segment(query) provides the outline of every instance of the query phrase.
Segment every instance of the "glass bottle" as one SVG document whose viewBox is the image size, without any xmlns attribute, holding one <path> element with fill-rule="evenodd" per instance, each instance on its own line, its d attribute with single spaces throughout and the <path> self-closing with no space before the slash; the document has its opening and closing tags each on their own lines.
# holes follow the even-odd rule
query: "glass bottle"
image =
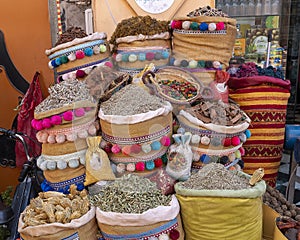
<svg viewBox="0 0 300 240">
<path fill-rule="evenodd" d="M 271 14 L 274 15 L 280 15 L 281 5 L 281 1 L 279 0 L 272 0 L 271 3 Z"/>
<path fill-rule="evenodd" d="M 255 4 L 254 0 L 249 0 L 248 6 L 247 6 L 246 10 L 246 14 L 249 16 L 254 16 L 255 14 Z"/>
<path fill-rule="evenodd" d="M 244 16 L 247 10 L 246 11 L 247 7 L 247 0 L 240 0 L 240 14 L 238 15 L 243 16 Z"/>
<path fill-rule="evenodd" d="M 262 0 L 262 15 L 270 15 L 271 13 L 271 0 Z"/>
<path fill-rule="evenodd" d="M 261 0 L 257 0 L 257 2 L 255 8 L 255 14 L 256 16 L 260 16 L 262 13 L 262 4 Z"/>
<path fill-rule="evenodd" d="M 231 14 L 231 10 L 230 12 L 231 6 L 231 1 L 229 0 L 225 0 L 224 5 L 222 6 L 224 6 L 222 11 L 226 14 L 230 16 Z"/>
<path fill-rule="evenodd" d="M 231 13 L 230 16 L 237 16 L 238 4 L 237 5 L 238 1 L 239 0 L 232 0 L 231 12 L 230 10 Z"/>
<path fill-rule="evenodd" d="M 218 0 L 216 5 L 217 9 L 223 10 L 223 0 Z"/>
</svg>

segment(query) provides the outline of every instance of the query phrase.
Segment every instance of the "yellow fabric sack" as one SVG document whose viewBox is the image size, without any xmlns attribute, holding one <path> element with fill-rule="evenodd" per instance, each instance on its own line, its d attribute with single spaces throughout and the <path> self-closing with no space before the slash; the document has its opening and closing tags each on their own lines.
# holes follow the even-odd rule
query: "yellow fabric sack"
<svg viewBox="0 0 300 240">
<path fill-rule="evenodd" d="M 88 146 L 88 148 L 86 154 L 86 178 L 84 184 L 86 186 L 92 184 L 101 180 L 113 180 L 115 179 L 115 175 L 114 175 L 110 165 L 110 161 L 105 151 L 100 148 L 99 145 L 101 141 L 101 137 L 99 136 L 95 136 L 97 137 L 89 137 L 86 139 Z"/>
<path fill-rule="evenodd" d="M 266 189 L 266 185 L 264 181 L 261 181 L 248 190 L 249 192 L 248 197 L 246 190 L 199 190 L 185 189 L 182 187 L 180 182 L 175 185 L 176 196 L 180 204 L 182 220 L 186 238 L 186 240 L 260 240 L 262 237 L 263 221 L 262 196 Z"/>
</svg>

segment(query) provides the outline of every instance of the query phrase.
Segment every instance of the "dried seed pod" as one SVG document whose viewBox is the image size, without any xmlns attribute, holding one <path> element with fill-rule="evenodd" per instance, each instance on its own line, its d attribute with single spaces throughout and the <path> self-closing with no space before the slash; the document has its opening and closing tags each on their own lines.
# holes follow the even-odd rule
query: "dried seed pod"
<svg viewBox="0 0 300 240">
<path fill-rule="evenodd" d="M 264 174 L 264 169 L 262 168 L 258 168 L 260 169 L 255 170 L 249 182 L 250 185 L 253 186 L 263 178 Z"/>
</svg>

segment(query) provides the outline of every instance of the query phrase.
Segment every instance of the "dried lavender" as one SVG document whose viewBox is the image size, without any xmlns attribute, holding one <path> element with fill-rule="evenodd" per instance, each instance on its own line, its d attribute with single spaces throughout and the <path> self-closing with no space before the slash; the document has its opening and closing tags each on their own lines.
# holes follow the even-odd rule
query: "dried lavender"
<svg viewBox="0 0 300 240">
<path fill-rule="evenodd" d="M 215 163 L 211 163 L 206 165 L 196 173 L 191 176 L 186 182 L 182 182 L 181 185 L 185 188 L 199 190 L 238 190 L 245 189 L 250 187 L 248 178 L 238 175 L 236 171 L 231 171 L 226 169 L 223 164 Z"/>
<path fill-rule="evenodd" d="M 157 189 L 156 184 L 150 181 L 149 179 L 130 174 L 122 177 L 123 178 L 116 179 L 114 183 L 109 184 L 99 190 L 99 192 L 95 195 L 90 195 L 89 197 L 91 204 L 98 207 L 103 211 L 107 212 L 132 213 L 137 213 L 139 214 L 159 206 L 168 206 L 171 200 L 171 195 L 167 196 L 163 195 L 159 189 Z"/>
<path fill-rule="evenodd" d="M 118 115 L 125 116 L 138 114 L 156 110 L 164 106 L 164 101 L 158 97 L 154 95 L 149 94 L 146 90 L 138 86 L 133 84 L 129 84 L 119 91 L 113 95 L 110 99 L 105 102 L 101 103 L 101 109 L 105 115 Z"/>
</svg>

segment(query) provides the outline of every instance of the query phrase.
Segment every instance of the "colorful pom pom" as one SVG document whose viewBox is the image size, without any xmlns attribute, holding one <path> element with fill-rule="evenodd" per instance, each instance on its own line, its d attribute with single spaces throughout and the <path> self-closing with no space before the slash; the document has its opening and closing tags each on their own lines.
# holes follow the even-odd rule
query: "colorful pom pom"
<svg viewBox="0 0 300 240">
<path fill-rule="evenodd" d="M 68 55 L 69 62 L 70 61 L 75 61 L 76 60 L 76 56 L 75 53 L 72 53 Z"/>
<path fill-rule="evenodd" d="M 131 146 L 124 146 L 122 149 L 122 153 L 127 156 L 129 156 L 131 153 Z"/>
<path fill-rule="evenodd" d="M 88 47 L 89 48 L 84 49 L 84 52 L 85 56 L 92 56 L 93 54 L 93 49 Z"/>
<path fill-rule="evenodd" d="M 122 54 L 116 54 L 115 57 L 116 62 L 121 62 L 122 60 Z"/>
<path fill-rule="evenodd" d="M 199 63 L 195 60 L 191 60 L 189 63 L 188 67 L 192 68 L 196 68 L 198 64 Z"/>
<path fill-rule="evenodd" d="M 144 53 L 139 53 L 138 57 L 139 61 L 145 61 L 146 59 L 146 54 Z"/>
<path fill-rule="evenodd" d="M 146 55 L 146 60 L 151 61 L 154 59 L 155 55 L 153 52 L 147 52 Z"/>
<path fill-rule="evenodd" d="M 130 172 L 134 172 L 136 168 L 134 163 L 129 163 L 128 165 L 127 163 L 126 170 Z"/>
<path fill-rule="evenodd" d="M 241 142 L 244 143 L 246 142 L 247 138 L 246 134 L 243 133 L 242 132 L 239 136 Z"/>
<path fill-rule="evenodd" d="M 224 22 L 220 22 L 216 24 L 216 30 L 224 30 L 225 29 L 225 25 Z"/>
<path fill-rule="evenodd" d="M 199 26 L 197 22 L 192 22 L 190 25 L 190 29 L 194 30 L 198 30 Z"/>
<path fill-rule="evenodd" d="M 79 138 L 83 139 L 88 137 L 88 131 L 86 130 L 82 130 L 77 133 L 77 134 Z"/>
<path fill-rule="evenodd" d="M 77 134 L 72 132 L 71 132 L 67 134 L 66 137 L 67 141 L 71 141 L 72 142 L 76 140 L 77 138 Z"/>
<path fill-rule="evenodd" d="M 85 111 L 84 108 L 78 108 L 74 110 L 74 115 L 77 117 L 83 117 L 85 115 Z"/>
<path fill-rule="evenodd" d="M 60 134 L 56 135 L 55 139 L 57 143 L 61 143 L 65 142 L 66 138 L 64 134 Z"/>
<path fill-rule="evenodd" d="M 61 59 L 60 58 L 56 58 L 55 60 L 55 64 L 58 66 L 62 64 Z"/>
<path fill-rule="evenodd" d="M 152 150 L 159 150 L 161 147 L 161 143 L 159 141 L 155 141 L 151 143 L 151 146 Z"/>
<path fill-rule="evenodd" d="M 93 124 L 89 126 L 88 129 L 88 134 L 92 136 L 95 136 L 97 132 L 97 130 L 94 124 Z"/>
<path fill-rule="evenodd" d="M 137 55 L 133 54 L 130 54 L 128 58 L 128 59 L 129 62 L 133 62 L 137 61 L 137 57 L 138 59 Z"/>
<path fill-rule="evenodd" d="M 61 56 L 60 59 L 62 64 L 64 64 L 68 62 L 69 62 L 69 60 L 67 56 Z"/>
<path fill-rule="evenodd" d="M 238 149 L 236 152 L 235 150 L 235 155 L 237 159 L 241 159 L 241 153 Z"/>
<path fill-rule="evenodd" d="M 209 23 L 208 26 L 208 30 L 211 31 L 215 31 L 216 29 L 216 24 L 214 23 Z"/>
<path fill-rule="evenodd" d="M 162 54 L 162 58 L 165 59 L 169 58 L 169 54 L 170 55 L 168 51 L 164 51 L 160 54 Z"/>
<path fill-rule="evenodd" d="M 52 127 L 51 121 L 50 118 L 45 118 L 42 120 L 42 124 L 43 128 L 48 128 Z"/>
<path fill-rule="evenodd" d="M 174 66 L 180 66 L 181 64 L 181 60 L 178 59 L 174 60 L 174 64 L 173 62 Z"/>
<path fill-rule="evenodd" d="M 209 163 L 211 159 L 209 158 L 211 157 L 205 154 L 204 154 L 200 156 L 200 161 L 205 164 Z"/>
<path fill-rule="evenodd" d="M 177 133 L 180 134 L 184 134 L 185 133 L 185 129 L 181 127 L 177 129 Z"/>
<path fill-rule="evenodd" d="M 213 67 L 217 69 L 219 69 L 221 65 L 219 61 L 214 61 L 213 63 Z"/>
<path fill-rule="evenodd" d="M 96 55 L 100 53 L 100 47 L 98 46 L 94 46 L 93 49 L 94 54 Z"/>
<path fill-rule="evenodd" d="M 200 31 L 207 31 L 208 29 L 208 24 L 206 22 L 202 22 L 199 26 Z"/>
<path fill-rule="evenodd" d="M 147 161 L 145 165 L 146 169 L 149 170 L 153 170 L 155 167 L 155 165 L 153 161 Z"/>
<path fill-rule="evenodd" d="M 241 156 L 244 156 L 245 154 L 245 149 L 243 147 L 239 148 L 239 149 Z"/>
<path fill-rule="evenodd" d="M 247 130 L 244 131 L 246 132 L 244 132 L 247 138 L 247 139 L 251 137 L 251 132 L 248 128 Z"/>
<path fill-rule="evenodd" d="M 60 125 L 62 122 L 62 117 L 58 115 L 54 115 L 50 117 L 50 121 L 52 125 Z"/>
<path fill-rule="evenodd" d="M 82 50 L 78 50 L 78 52 L 77 50 L 75 54 L 76 58 L 77 59 L 83 59 L 85 56 L 84 52 Z"/>
<path fill-rule="evenodd" d="M 42 120 L 37 120 L 34 125 L 35 125 L 35 129 L 39 131 L 43 129 L 44 129 L 42 124 Z"/>
<path fill-rule="evenodd" d="M 205 66 L 205 61 L 203 60 L 199 60 L 198 63 L 199 68 L 204 68 Z"/>
<path fill-rule="evenodd" d="M 234 161 L 236 157 L 235 158 L 235 153 L 232 153 L 228 155 L 229 160 L 230 162 Z"/>
<path fill-rule="evenodd" d="M 111 149 L 111 152 L 115 154 L 122 152 L 121 151 L 121 149 L 118 144 L 114 144 Z"/>
<path fill-rule="evenodd" d="M 231 146 L 231 138 L 226 138 L 224 139 L 223 139 L 222 143 L 224 147 L 228 147 Z"/>
<path fill-rule="evenodd" d="M 238 136 L 234 136 L 233 138 L 232 136 L 231 142 L 233 146 L 238 146 L 240 144 L 240 140 Z"/>
<path fill-rule="evenodd" d="M 100 47 L 100 52 L 103 53 L 107 51 L 107 47 L 103 44 L 101 44 Z"/>
<path fill-rule="evenodd" d="M 124 62 L 128 62 L 129 60 L 129 54 L 122 54 L 122 61 Z"/>
<path fill-rule="evenodd" d="M 209 145 L 210 141 L 210 138 L 206 136 L 202 136 L 204 137 L 201 137 L 201 144 L 205 145 Z"/>
<path fill-rule="evenodd" d="M 191 143 L 194 144 L 199 144 L 201 139 L 201 137 L 199 135 L 195 134 L 193 136 L 192 134 Z"/>
<path fill-rule="evenodd" d="M 140 147 L 142 147 L 142 151 L 145 153 L 147 153 L 151 152 L 152 148 L 151 150 L 151 145 L 149 144 L 144 144 Z"/>
<path fill-rule="evenodd" d="M 160 60 L 162 58 L 162 54 L 160 52 L 156 52 L 154 56 L 155 61 L 156 60 Z"/>
<path fill-rule="evenodd" d="M 175 240 L 179 239 L 180 235 L 179 231 L 175 229 L 172 229 L 171 231 L 170 229 L 169 236 L 171 240 Z"/>
<path fill-rule="evenodd" d="M 135 144 L 131 146 L 130 152 L 136 154 L 140 153 L 142 149 L 140 145 L 139 144 Z"/>
<path fill-rule="evenodd" d="M 213 68 L 213 62 L 211 61 L 205 61 L 205 68 Z"/>
<path fill-rule="evenodd" d="M 191 23 L 190 21 L 184 21 L 182 24 L 182 28 L 186 30 L 189 30 Z"/>
<path fill-rule="evenodd" d="M 181 29 L 182 27 L 182 21 L 178 20 L 173 20 L 171 24 L 171 28 L 174 29 Z"/>
<path fill-rule="evenodd" d="M 70 110 L 65 112 L 62 114 L 63 119 L 66 121 L 72 121 L 73 119 L 73 112 Z"/>
<path fill-rule="evenodd" d="M 108 152 L 108 154 L 112 152 L 111 150 L 112 148 L 112 144 L 111 143 L 107 143 L 104 147 L 103 149 L 107 154 Z"/>
<path fill-rule="evenodd" d="M 143 162 L 140 162 L 136 163 L 135 167 L 137 171 L 144 171 L 145 169 L 145 163 Z"/>
<path fill-rule="evenodd" d="M 186 60 L 182 60 L 180 64 L 182 67 L 187 67 L 189 64 L 190 63 Z"/>
<path fill-rule="evenodd" d="M 118 165 L 117 163 L 116 170 L 118 173 L 122 173 L 125 172 L 126 167 L 125 164 L 121 163 L 119 163 Z"/>
<path fill-rule="evenodd" d="M 171 139 L 167 136 L 163 136 L 160 141 L 160 143 L 164 146 L 170 146 L 171 142 Z"/>
<path fill-rule="evenodd" d="M 155 167 L 158 168 L 162 166 L 163 164 L 163 160 L 160 158 L 158 158 L 154 160 Z"/>
<path fill-rule="evenodd" d="M 112 68 L 113 66 L 113 64 L 109 61 L 108 61 L 103 64 L 106 66 Z"/>
<path fill-rule="evenodd" d="M 48 136 L 47 141 L 47 142 L 52 144 L 56 142 L 55 137 L 55 135 L 52 135 L 52 134 Z"/>
<path fill-rule="evenodd" d="M 51 66 L 54 68 L 58 67 L 59 65 L 56 64 L 56 59 L 55 59 L 51 61 Z"/>
<path fill-rule="evenodd" d="M 76 78 L 81 78 L 85 77 L 86 74 L 85 71 L 84 71 L 80 69 L 76 71 Z"/>
</svg>

